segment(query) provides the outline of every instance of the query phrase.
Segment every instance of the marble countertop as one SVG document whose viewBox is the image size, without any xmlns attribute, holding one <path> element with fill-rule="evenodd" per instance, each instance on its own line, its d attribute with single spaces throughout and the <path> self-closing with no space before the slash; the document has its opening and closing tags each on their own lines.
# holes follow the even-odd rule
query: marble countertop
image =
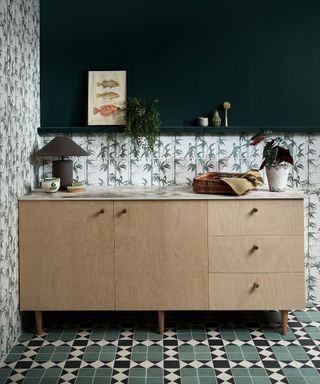
<svg viewBox="0 0 320 384">
<path fill-rule="evenodd" d="M 288 189 L 286 192 L 271 192 L 264 188 L 252 190 L 245 195 L 240 196 L 230 195 L 204 194 L 200 194 L 194 193 L 191 186 L 162 187 L 156 186 L 152 187 L 134 186 L 128 187 L 87 187 L 86 191 L 82 192 L 71 192 L 61 191 L 54 193 L 45 193 L 40 190 L 36 190 L 26 195 L 19 198 L 19 200 L 80 200 L 233 200 L 238 199 L 242 200 L 259 199 L 304 199 L 303 192 Z"/>
</svg>

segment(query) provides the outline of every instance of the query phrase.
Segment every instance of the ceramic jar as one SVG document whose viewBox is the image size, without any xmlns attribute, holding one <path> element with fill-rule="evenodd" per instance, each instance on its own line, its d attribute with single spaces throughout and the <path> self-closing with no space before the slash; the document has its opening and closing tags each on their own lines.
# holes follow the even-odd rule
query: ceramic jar
<svg viewBox="0 0 320 384">
<path fill-rule="evenodd" d="M 208 118 L 206 117 L 198 117 L 198 125 L 202 127 L 207 127 L 209 123 Z"/>
<path fill-rule="evenodd" d="M 59 190 L 60 186 L 60 178 L 44 178 L 42 181 L 42 189 L 44 192 L 51 193 L 56 192 Z"/>
</svg>

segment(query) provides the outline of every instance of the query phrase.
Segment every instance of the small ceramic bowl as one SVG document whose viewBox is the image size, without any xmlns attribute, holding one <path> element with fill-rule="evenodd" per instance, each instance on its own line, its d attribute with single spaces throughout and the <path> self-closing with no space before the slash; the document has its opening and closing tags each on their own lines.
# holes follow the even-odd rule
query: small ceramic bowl
<svg viewBox="0 0 320 384">
<path fill-rule="evenodd" d="M 60 186 L 60 178 L 44 178 L 42 181 L 42 189 L 44 192 L 51 193 L 56 192 L 59 190 Z"/>
</svg>

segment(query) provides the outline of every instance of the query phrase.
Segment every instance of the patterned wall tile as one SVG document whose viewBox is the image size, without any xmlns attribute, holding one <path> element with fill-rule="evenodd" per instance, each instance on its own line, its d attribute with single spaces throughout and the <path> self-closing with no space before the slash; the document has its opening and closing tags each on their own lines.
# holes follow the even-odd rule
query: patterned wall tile
<svg viewBox="0 0 320 384">
<path fill-rule="evenodd" d="M 155 157 L 153 163 L 153 175 L 152 180 L 154 185 L 166 186 L 167 185 L 173 185 L 174 181 L 173 173 L 174 165 L 174 158 L 173 149 L 174 145 L 172 136 L 164 135 L 160 135 L 157 141 L 156 145 L 157 149 L 155 152 Z"/>
<path fill-rule="evenodd" d="M 307 142 L 307 148 L 308 160 L 307 164 L 308 168 L 308 172 L 310 173 L 310 180 L 312 185 L 315 184 L 320 184 L 320 174 L 319 170 L 320 156 L 320 135 L 308 135 Z"/>
<path fill-rule="evenodd" d="M 306 154 L 306 142 L 305 135 L 298 134 L 294 135 L 290 135 L 288 140 L 286 140 L 286 135 L 285 138 L 286 142 L 290 143 L 291 151 L 292 155 L 294 159 L 294 164 L 290 171 L 289 180 L 289 185 L 294 188 L 300 188 L 301 184 L 302 186 L 307 178 L 305 162 Z"/>
<path fill-rule="evenodd" d="M 36 133 L 36 128 L 39 124 L 40 109 L 39 96 L 39 0 L 0 0 L 0 137 L 0 283 L 0 360 L 4 357 L 20 333 L 20 317 L 18 305 L 19 298 L 18 289 L 18 207 L 17 196 L 24 194 L 33 185 L 38 173 L 31 162 L 31 154 L 36 148 L 38 139 Z"/>
<path fill-rule="evenodd" d="M 128 165 L 129 167 L 129 180 L 128 184 L 131 185 L 136 183 L 142 185 L 151 185 L 151 173 L 150 171 L 145 169 L 146 164 L 150 164 L 149 163 L 144 156 L 141 156 L 141 157 L 137 159 L 133 157 L 130 157 Z M 148 165 L 149 169 L 150 165 Z"/>
</svg>

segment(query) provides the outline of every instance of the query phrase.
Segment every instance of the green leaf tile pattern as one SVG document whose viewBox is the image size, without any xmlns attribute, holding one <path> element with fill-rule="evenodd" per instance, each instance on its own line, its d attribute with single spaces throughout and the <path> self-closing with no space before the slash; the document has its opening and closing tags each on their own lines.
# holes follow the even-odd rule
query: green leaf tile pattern
<svg viewBox="0 0 320 384">
<path fill-rule="evenodd" d="M 292 341 L 296 339 L 295 335 L 294 334 L 291 329 L 288 329 L 286 335 L 283 335 L 280 330 L 281 329 L 273 328 L 264 328 L 263 331 L 264 334 L 267 339 L 275 341 L 284 340 Z"/>
<path fill-rule="evenodd" d="M 259 361 L 260 357 L 255 346 L 249 345 L 237 346 L 239 345 L 226 345 L 225 347 L 228 359 L 234 361 L 241 361 L 245 360 L 250 361 Z"/>
<path fill-rule="evenodd" d="M 263 368 L 233 368 L 232 371 L 235 383 L 243 384 L 247 383 L 256 384 L 271 384 L 267 371 Z"/>
<path fill-rule="evenodd" d="M 320 321 L 320 313 L 317 311 L 309 310 L 311 311 L 295 311 L 294 313 L 298 320 L 305 323 L 318 322 Z"/>
<path fill-rule="evenodd" d="M 276 357 L 278 361 L 308 361 L 309 359 L 308 354 L 304 351 L 303 347 L 299 346 L 292 345 L 287 347 L 285 346 L 274 346 L 272 347 L 272 351 Z"/>
<path fill-rule="evenodd" d="M 228 328 L 226 329 L 222 329 L 221 331 L 221 335 L 223 339 L 228 340 L 240 339 L 241 340 L 247 341 L 251 339 L 251 336 L 247 329 L 243 328 L 243 329 L 240 328 L 236 329 L 232 329 Z"/>
</svg>

